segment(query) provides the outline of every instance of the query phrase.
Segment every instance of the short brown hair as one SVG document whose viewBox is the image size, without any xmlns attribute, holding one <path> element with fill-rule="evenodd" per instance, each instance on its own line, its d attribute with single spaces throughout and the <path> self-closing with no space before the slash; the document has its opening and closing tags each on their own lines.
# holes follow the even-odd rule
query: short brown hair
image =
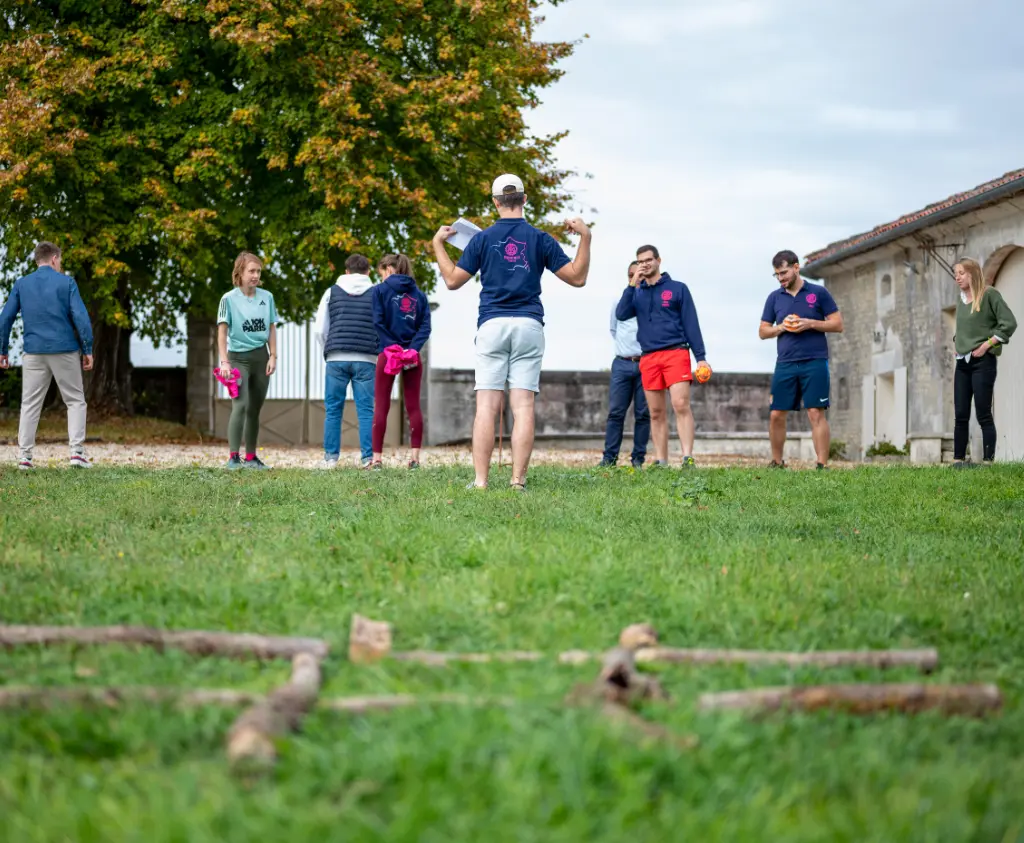
<svg viewBox="0 0 1024 843">
<path fill-rule="evenodd" d="M 390 268 L 396 273 L 412 277 L 412 267 L 410 259 L 403 254 L 388 254 L 381 258 L 378 264 L 378 271 L 386 268 Z"/>
<path fill-rule="evenodd" d="M 370 262 L 366 257 L 360 254 L 353 254 L 347 258 L 344 265 L 346 270 L 351 273 L 355 274 L 368 275 L 370 268 Z"/>
<path fill-rule="evenodd" d="M 248 251 L 240 252 L 235 261 L 232 273 L 232 282 L 235 287 L 240 287 L 242 282 L 242 275 L 249 263 L 258 263 L 262 269 L 262 261 L 254 254 Z"/>
<path fill-rule="evenodd" d="M 34 250 L 33 256 L 36 263 L 41 264 L 49 263 L 54 257 L 60 257 L 62 253 L 61 249 L 52 242 L 42 241 L 37 244 Z"/>
<path fill-rule="evenodd" d="M 647 244 L 649 245 L 643 245 L 637 249 L 636 254 L 638 258 L 640 254 L 647 252 L 651 252 L 655 259 L 660 259 L 660 254 L 658 249 L 655 246 Z"/>
</svg>

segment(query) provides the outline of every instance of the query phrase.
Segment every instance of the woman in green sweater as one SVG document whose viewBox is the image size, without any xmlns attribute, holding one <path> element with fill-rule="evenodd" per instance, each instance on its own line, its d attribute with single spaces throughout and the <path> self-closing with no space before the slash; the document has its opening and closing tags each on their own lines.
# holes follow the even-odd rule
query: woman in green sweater
<svg viewBox="0 0 1024 843">
<path fill-rule="evenodd" d="M 1009 341 L 1017 326 L 1016 319 L 997 290 L 986 286 L 981 266 L 974 260 L 966 258 L 954 265 L 955 280 L 960 290 L 960 299 L 956 308 L 954 399 L 955 417 L 954 440 L 954 468 L 970 465 L 966 460 L 971 404 L 973 398 L 977 419 L 983 435 L 983 462 L 990 463 L 995 459 L 996 431 L 992 413 L 993 390 L 997 372 L 997 361 L 1002 345 Z"/>
</svg>

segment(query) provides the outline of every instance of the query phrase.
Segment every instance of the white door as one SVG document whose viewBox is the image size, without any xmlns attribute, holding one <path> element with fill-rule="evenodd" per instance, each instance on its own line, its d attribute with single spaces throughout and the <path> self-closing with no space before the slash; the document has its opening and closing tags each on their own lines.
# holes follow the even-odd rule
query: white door
<svg viewBox="0 0 1024 843">
<path fill-rule="evenodd" d="M 1024 460 L 1024 248 L 1017 250 L 1007 259 L 997 277 L 995 287 L 1001 294 L 1018 321 L 1018 329 L 999 357 L 994 399 L 994 415 L 997 432 L 996 458 L 1000 461 Z"/>
</svg>

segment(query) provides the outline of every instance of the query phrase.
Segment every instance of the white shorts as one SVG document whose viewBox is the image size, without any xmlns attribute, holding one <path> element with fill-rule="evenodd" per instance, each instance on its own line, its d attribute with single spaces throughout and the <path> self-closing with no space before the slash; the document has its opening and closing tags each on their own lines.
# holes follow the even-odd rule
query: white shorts
<svg viewBox="0 0 1024 843">
<path fill-rule="evenodd" d="M 538 394 L 542 361 L 545 349 L 545 340 L 543 326 L 539 321 L 529 317 L 497 317 L 487 321 L 479 327 L 475 339 L 476 352 L 475 371 L 476 377 L 475 390 L 504 390 L 507 381 L 509 388 L 528 390 Z"/>
</svg>

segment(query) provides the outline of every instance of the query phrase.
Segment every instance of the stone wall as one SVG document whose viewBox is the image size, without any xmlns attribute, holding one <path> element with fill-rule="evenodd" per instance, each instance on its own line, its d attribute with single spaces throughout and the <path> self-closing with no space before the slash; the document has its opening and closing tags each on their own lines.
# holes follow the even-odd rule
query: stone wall
<svg viewBox="0 0 1024 843">
<path fill-rule="evenodd" d="M 536 431 L 538 439 L 588 439 L 603 437 L 608 409 L 609 372 L 544 371 L 541 376 L 541 389 L 536 406 Z M 707 385 L 693 384 L 692 405 L 698 434 L 725 433 L 768 435 L 768 403 L 771 375 L 767 373 L 716 373 Z M 432 369 L 429 376 L 428 389 L 431 408 L 427 443 L 434 445 L 465 441 L 471 438 L 475 409 L 474 378 L 472 370 Z M 795 432 L 807 430 L 804 413 L 793 413 L 790 420 L 790 429 Z M 632 413 L 628 413 L 625 436 L 631 437 L 633 426 Z M 511 416 L 506 410 L 505 431 L 511 428 Z M 674 418 L 670 424 L 674 432 Z"/>
</svg>

